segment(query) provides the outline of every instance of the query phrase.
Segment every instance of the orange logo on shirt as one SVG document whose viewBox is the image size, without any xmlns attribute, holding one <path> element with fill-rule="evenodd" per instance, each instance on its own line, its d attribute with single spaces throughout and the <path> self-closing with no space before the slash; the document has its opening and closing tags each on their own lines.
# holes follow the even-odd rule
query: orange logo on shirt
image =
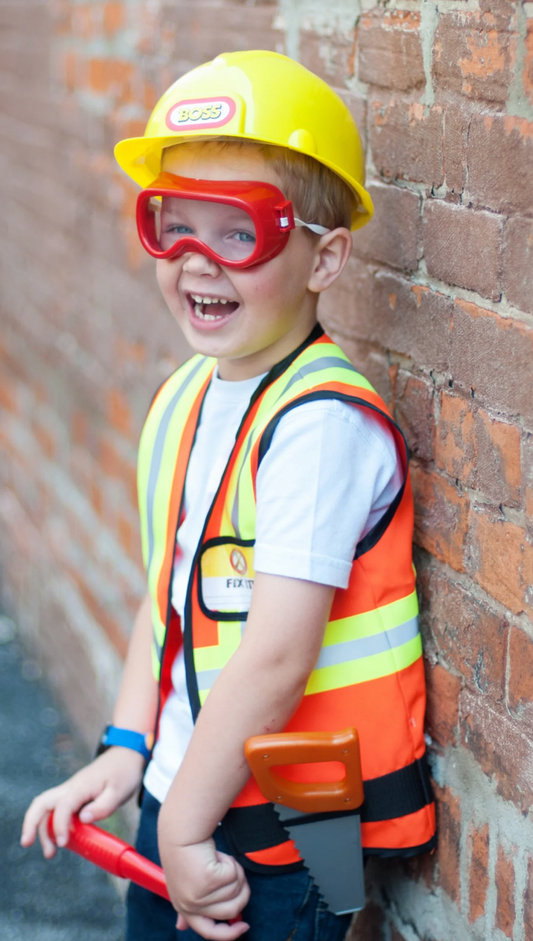
<svg viewBox="0 0 533 941">
<path fill-rule="evenodd" d="M 247 563 L 243 553 L 236 549 L 233 549 L 230 556 L 230 562 L 232 567 L 237 574 L 241 575 L 245 575 L 247 571 Z"/>
</svg>

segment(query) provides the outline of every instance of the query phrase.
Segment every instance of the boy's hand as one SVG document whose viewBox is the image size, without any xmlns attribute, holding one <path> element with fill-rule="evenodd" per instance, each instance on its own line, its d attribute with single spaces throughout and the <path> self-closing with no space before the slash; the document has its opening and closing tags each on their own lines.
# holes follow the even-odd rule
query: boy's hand
<svg viewBox="0 0 533 941">
<path fill-rule="evenodd" d="M 34 799 L 26 813 L 22 828 L 21 845 L 25 847 L 33 844 L 38 833 L 44 856 L 52 859 L 57 849 L 47 832 L 49 815 L 54 810 L 54 830 L 58 846 L 66 846 L 72 814 L 81 810 L 80 818 L 83 822 L 88 823 L 107 817 L 131 796 L 142 781 L 145 763 L 143 757 L 133 750 L 114 746 L 104 753 L 61 785 L 44 792 Z"/>
<path fill-rule="evenodd" d="M 250 892 L 243 869 L 233 857 L 217 851 L 213 840 L 209 839 L 202 842 L 185 846 L 180 846 L 165 840 L 160 834 L 160 851 L 169 891 L 174 906 L 179 913 L 176 927 L 180 930 L 191 928 L 204 938 L 216 941 L 232 941 L 248 931 L 249 925 L 238 917 L 248 901 Z M 230 919 L 237 919 L 233 924 L 226 923 Z"/>
</svg>

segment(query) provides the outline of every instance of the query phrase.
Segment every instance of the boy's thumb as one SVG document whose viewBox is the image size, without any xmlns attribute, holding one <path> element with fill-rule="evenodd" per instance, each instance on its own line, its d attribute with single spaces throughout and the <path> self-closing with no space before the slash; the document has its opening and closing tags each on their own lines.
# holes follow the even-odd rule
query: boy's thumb
<svg viewBox="0 0 533 941">
<path fill-rule="evenodd" d="M 116 808 L 116 799 L 111 789 L 105 788 L 101 794 L 82 808 L 79 813 L 79 819 L 84 823 L 90 823 L 110 816 Z"/>
</svg>

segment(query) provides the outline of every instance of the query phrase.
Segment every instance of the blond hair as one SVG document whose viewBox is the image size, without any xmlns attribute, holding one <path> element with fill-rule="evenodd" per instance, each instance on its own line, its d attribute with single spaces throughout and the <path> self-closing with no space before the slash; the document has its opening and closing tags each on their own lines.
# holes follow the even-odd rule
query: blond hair
<svg viewBox="0 0 533 941">
<path fill-rule="evenodd" d="M 305 222 L 318 224 L 330 229 L 341 227 L 351 228 L 351 218 L 359 203 L 359 199 L 343 179 L 319 161 L 303 153 L 275 145 L 229 137 L 220 136 L 202 140 L 184 141 L 165 150 L 171 150 L 188 144 L 221 150 L 227 147 L 252 148 L 260 153 L 267 164 L 271 166 L 281 181 L 283 193 L 293 204 L 296 214 Z"/>
</svg>

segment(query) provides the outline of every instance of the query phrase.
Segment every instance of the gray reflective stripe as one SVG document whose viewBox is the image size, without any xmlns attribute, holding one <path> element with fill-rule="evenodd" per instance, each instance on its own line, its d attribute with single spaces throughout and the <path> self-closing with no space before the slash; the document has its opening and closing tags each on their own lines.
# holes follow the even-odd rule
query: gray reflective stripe
<svg viewBox="0 0 533 941">
<path fill-rule="evenodd" d="M 394 628 L 370 636 L 325 647 L 322 649 L 315 669 L 319 669 L 361 659 L 399 647 L 413 639 L 419 634 L 418 623 L 419 618 L 415 617 Z"/>
<path fill-rule="evenodd" d="M 322 649 L 315 669 L 338 665 L 394 649 L 419 636 L 418 617 L 415 617 L 396 627 L 371 636 L 326 647 Z M 222 669 L 214 669 L 197 672 L 198 689 L 203 690 L 210 690 Z"/>
<path fill-rule="evenodd" d="M 162 646 L 159 643 L 156 636 L 155 628 L 153 625 L 153 640 L 156 651 L 158 661 L 161 663 Z"/>
<path fill-rule="evenodd" d="M 234 530 L 237 537 L 240 537 L 239 522 L 239 515 L 238 511 L 239 501 L 240 476 L 242 472 L 252 444 L 252 432 L 250 431 L 247 442 L 243 461 L 242 462 L 237 481 L 236 489 L 231 514 L 231 519 Z"/>
<path fill-rule="evenodd" d="M 191 381 L 206 361 L 205 356 L 191 370 L 181 385 L 167 405 L 165 409 L 158 428 L 153 448 L 147 486 L 146 509 L 148 540 L 148 555 L 147 570 L 150 570 L 153 555 L 154 545 L 153 518 L 153 509 L 156 487 L 160 469 L 167 431 L 176 405 Z"/>
<path fill-rule="evenodd" d="M 215 669 L 213 670 L 200 671 L 196 673 L 197 684 L 199 690 L 211 689 L 216 679 L 222 671 L 221 669 Z"/>
<path fill-rule="evenodd" d="M 301 366 L 288 382 L 280 396 L 284 395 L 292 385 L 299 381 L 303 377 L 315 372 L 331 368 L 345 369 L 352 372 L 357 373 L 358 371 L 348 362 L 338 357 L 326 356 L 315 360 L 308 364 Z"/>
</svg>

